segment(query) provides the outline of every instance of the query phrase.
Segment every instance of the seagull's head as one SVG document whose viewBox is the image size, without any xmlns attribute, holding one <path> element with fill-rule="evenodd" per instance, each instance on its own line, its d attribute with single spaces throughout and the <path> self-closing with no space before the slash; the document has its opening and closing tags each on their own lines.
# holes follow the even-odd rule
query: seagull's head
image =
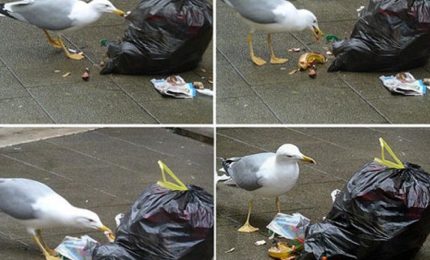
<svg viewBox="0 0 430 260">
<path fill-rule="evenodd" d="M 318 21 L 315 15 L 310 11 L 305 9 L 300 9 L 302 10 L 298 10 L 300 19 L 305 23 L 307 28 L 311 29 L 311 30 L 317 41 L 321 39 L 322 38 L 324 34 L 323 33 L 320 29 L 318 25 Z"/>
<path fill-rule="evenodd" d="M 125 16 L 125 12 L 121 10 L 116 8 L 110 1 L 106 0 L 94 0 L 89 3 L 89 5 L 90 5 L 96 10 L 100 13 L 112 13 L 122 17 Z"/>
<path fill-rule="evenodd" d="M 80 228 L 92 229 L 102 231 L 107 236 L 109 240 L 114 240 L 114 236 L 111 230 L 106 226 L 102 223 L 99 217 L 95 212 L 85 209 L 76 209 L 76 211 L 72 220 L 73 222 L 73 226 Z"/>
<path fill-rule="evenodd" d="M 301 153 L 298 147 L 292 144 L 283 144 L 283 145 L 279 147 L 276 153 L 277 157 L 283 160 L 284 161 L 289 161 L 293 162 L 302 161 L 314 164 L 316 163 L 316 161 L 310 157 L 307 156 Z"/>
</svg>

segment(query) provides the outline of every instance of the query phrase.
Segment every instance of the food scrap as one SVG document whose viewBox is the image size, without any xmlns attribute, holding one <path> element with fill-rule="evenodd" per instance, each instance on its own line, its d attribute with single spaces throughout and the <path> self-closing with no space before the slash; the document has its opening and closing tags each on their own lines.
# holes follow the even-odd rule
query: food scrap
<svg viewBox="0 0 430 260">
<path fill-rule="evenodd" d="M 88 81 L 90 78 L 90 72 L 89 68 L 86 68 L 84 72 L 81 77 L 82 77 L 82 78 L 84 81 Z"/>
<path fill-rule="evenodd" d="M 296 248 L 294 245 L 291 247 L 290 248 L 286 242 L 277 242 L 274 247 L 269 248 L 268 252 L 269 256 L 270 256 L 276 259 L 286 260 L 295 259 L 294 253 L 295 254 L 296 252 Z"/>
</svg>

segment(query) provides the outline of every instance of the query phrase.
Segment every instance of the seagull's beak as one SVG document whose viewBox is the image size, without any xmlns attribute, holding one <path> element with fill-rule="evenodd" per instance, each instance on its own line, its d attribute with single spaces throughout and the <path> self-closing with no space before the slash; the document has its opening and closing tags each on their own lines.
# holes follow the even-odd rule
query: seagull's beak
<svg viewBox="0 0 430 260">
<path fill-rule="evenodd" d="M 316 161 L 310 157 L 303 155 L 302 159 L 301 159 L 302 161 L 314 164 L 316 164 Z"/>
<path fill-rule="evenodd" d="M 115 239 L 115 237 L 112 231 L 112 230 L 107 227 L 103 225 L 102 226 L 98 228 L 98 230 L 104 232 L 104 233 L 110 242 L 113 242 Z"/>
<path fill-rule="evenodd" d="M 312 26 L 312 31 L 317 41 L 319 41 L 324 35 L 322 31 L 320 30 L 318 26 Z"/>
<path fill-rule="evenodd" d="M 114 9 L 112 12 L 112 13 L 117 15 L 123 17 L 125 16 L 125 12 L 121 10 L 117 9 Z"/>
</svg>

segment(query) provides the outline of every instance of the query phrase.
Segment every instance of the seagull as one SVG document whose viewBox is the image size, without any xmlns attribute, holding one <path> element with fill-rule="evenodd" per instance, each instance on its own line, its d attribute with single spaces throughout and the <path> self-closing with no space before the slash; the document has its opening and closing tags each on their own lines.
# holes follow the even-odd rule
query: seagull
<svg viewBox="0 0 430 260">
<path fill-rule="evenodd" d="M 65 199 L 45 184 L 30 179 L 14 178 L 0 178 L 0 210 L 15 219 L 25 227 L 28 233 L 32 235 L 34 240 L 41 250 L 47 260 L 59 259 L 56 252 L 48 247 L 41 237 L 41 230 L 46 228 L 61 227 L 69 227 L 95 229 L 104 232 L 111 238 L 113 237 L 112 231 L 107 227 L 103 225 L 98 215 L 90 210 L 74 207 Z"/>
<path fill-rule="evenodd" d="M 297 146 L 290 144 L 284 144 L 277 149 L 276 153 L 268 152 L 249 155 L 242 157 L 231 158 L 222 160 L 222 165 L 226 172 L 239 187 L 250 192 L 253 196 L 274 197 L 278 212 L 281 211 L 279 196 L 284 194 L 294 187 L 299 177 L 299 169 L 298 162 L 299 160 L 315 164 L 315 160 L 301 153 Z M 252 198 L 248 205 L 248 213 L 246 221 L 244 225 L 237 230 L 240 232 L 256 232 L 258 228 L 251 226 L 249 222 L 252 206 Z"/>
<path fill-rule="evenodd" d="M 251 27 L 247 38 L 251 59 L 256 65 L 260 66 L 266 64 L 265 60 L 259 57 L 255 56 L 253 49 L 252 38 L 253 34 L 257 31 L 261 31 L 269 33 L 267 38 L 271 56 L 270 63 L 273 64 L 281 64 L 286 63 L 288 59 L 276 57 L 272 44 L 272 33 L 283 32 L 301 31 L 310 28 L 318 41 L 323 35 L 322 31 L 319 28 L 316 16 L 308 10 L 304 9 L 298 9 L 291 3 L 285 0 L 222 0 L 234 9 L 245 22 Z"/>
<path fill-rule="evenodd" d="M 124 12 L 116 8 L 112 3 L 107 0 L 94 0 L 88 3 L 78 0 L 23 0 L 9 3 L 0 3 L 0 16 L 5 16 L 34 25 L 43 30 L 47 38 L 49 44 L 56 48 L 62 49 L 67 57 L 74 60 L 80 60 L 84 58 L 83 53 L 70 53 L 61 38 L 62 33 L 79 29 L 92 23 L 98 20 L 103 13 L 112 13 L 121 16 L 125 16 Z M 48 30 L 57 32 L 58 36 L 56 39 L 52 38 Z"/>
</svg>

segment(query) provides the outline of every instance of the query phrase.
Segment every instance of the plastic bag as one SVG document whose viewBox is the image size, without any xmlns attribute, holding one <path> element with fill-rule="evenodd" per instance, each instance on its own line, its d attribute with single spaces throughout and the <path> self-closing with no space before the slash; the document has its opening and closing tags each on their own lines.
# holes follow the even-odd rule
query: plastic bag
<svg viewBox="0 0 430 260">
<path fill-rule="evenodd" d="M 63 239 L 62 243 L 55 248 L 56 252 L 64 258 L 61 259 L 80 260 L 92 260 L 92 253 L 93 249 L 98 243 L 97 241 L 86 235 L 85 235 L 80 238 L 73 237 L 67 236 Z"/>
<path fill-rule="evenodd" d="M 93 252 L 93 260 L 99 260 L 105 259 L 126 260 L 178 259 L 203 260 L 213 258 L 213 235 L 214 215 L 213 197 L 201 188 L 191 185 L 186 186 L 163 164 L 159 161 L 163 176 L 163 180 L 146 188 L 133 205 L 130 211 L 122 218 L 117 230 L 115 244 L 106 245 L 96 248 Z M 165 172 L 175 179 L 176 183 L 166 181 Z"/>
<path fill-rule="evenodd" d="M 387 89 L 394 94 L 399 94 L 409 96 L 421 96 L 426 94 L 427 88 L 424 84 L 422 80 L 416 80 L 411 73 L 406 72 L 404 73 L 399 73 L 394 76 L 393 75 L 389 76 L 380 76 L 379 78 Z"/>
<path fill-rule="evenodd" d="M 342 70 L 347 71 L 391 71 L 396 72 L 413 68 L 425 65 L 430 55 L 430 1 L 426 0 L 370 0 L 368 8 L 363 13 L 356 24 L 349 40 L 340 41 L 333 44 L 333 53 L 336 57 L 328 70 L 330 72 Z"/>
<path fill-rule="evenodd" d="M 293 240 L 299 240 L 303 242 L 306 227 L 310 224 L 310 220 L 299 213 L 293 213 L 292 215 L 280 213 L 278 213 L 275 217 L 267 226 L 268 229 L 277 234 L 288 239 Z"/>
<path fill-rule="evenodd" d="M 383 147 L 392 155 L 396 162 L 387 161 L 384 157 L 369 163 L 355 173 L 337 197 L 331 210 L 324 221 L 313 225 L 307 230 L 304 253 L 300 259 L 320 259 L 323 255 L 331 259 L 376 259 L 380 260 L 405 259 L 411 259 L 419 251 L 430 231 L 430 175 L 417 165 L 409 163 L 403 165 L 384 142 Z"/>
<path fill-rule="evenodd" d="M 212 6 L 205 0 L 141 0 L 137 7 L 125 18 L 131 22 L 120 44 L 108 43 L 107 55 L 110 58 L 100 74 L 118 73 L 125 74 L 170 74 L 182 72 L 194 69 L 201 60 L 202 56 L 211 40 L 212 36 Z"/>
</svg>

